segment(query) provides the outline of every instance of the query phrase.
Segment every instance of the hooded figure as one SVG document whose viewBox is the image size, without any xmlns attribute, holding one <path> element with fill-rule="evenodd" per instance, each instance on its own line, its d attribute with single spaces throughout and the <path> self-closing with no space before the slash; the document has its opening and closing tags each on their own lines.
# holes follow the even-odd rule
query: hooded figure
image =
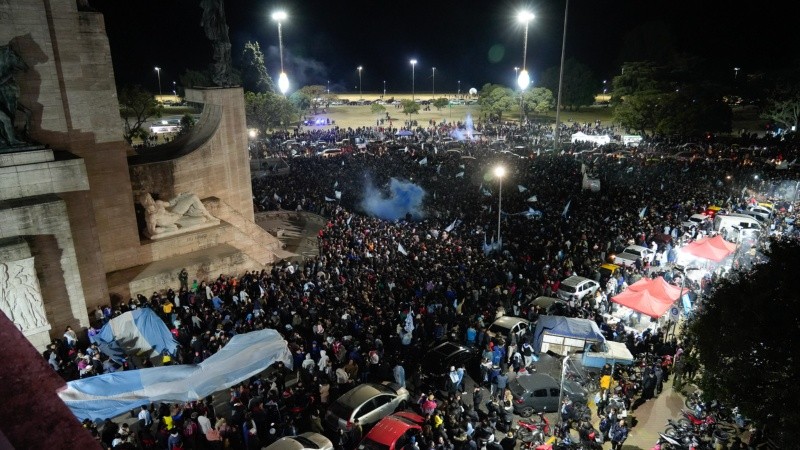
<svg viewBox="0 0 800 450">
<path fill-rule="evenodd" d="M 330 359 L 327 355 L 327 354 L 326 350 L 320 350 L 320 356 L 319 360 L 317 364 L 320 370 L 324 370 L 327 364 L 327 363 Z"/>
<path fill-rule="evenodd" d="M 310 353 L 306 353 L 305 358 L 305 359 L 302 363 L 302 368 L 307 371 L 309 372 L 313 372 L 316 365 L 312 358 Z"/>
</svg>

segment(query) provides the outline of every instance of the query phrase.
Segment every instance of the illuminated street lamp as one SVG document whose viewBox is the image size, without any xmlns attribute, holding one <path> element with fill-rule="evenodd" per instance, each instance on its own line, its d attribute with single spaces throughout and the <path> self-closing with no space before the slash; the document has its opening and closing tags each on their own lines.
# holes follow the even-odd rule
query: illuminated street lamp
<svg viewBox="0 0 800 450">
<path fill-rule="evenodd" d="M 741 70 L 740 67 L 734 67 L 735 78 L 736 80 L 738 76 L 738 72 Z"/>
<path fill-rule="evenodd" d="M 458 82 L 457 97 L 461 98 L 460 97 L 461 87 L 461 82 L 459 79 Z"/>
<path fill-rule="evenodd" d="M 383 96 L 385 99 L 386 93 L 386 82 L 384 79 L 383 84 Z"/>
<path fill-rule="evenodd" d="M 363 68 L 362 66 L 358 66 L 357 68 L 359 77 L 359 99 L 361 99 L 363 98 L 362 91 L 362 72 Z"/>
<path fill-rule="evenodd" d="M 271 16 L 273 20 L 277 22 L 278 26 L 279 44 L 279 50 L 281 70 L 278 81 L 278 86 L 281 93 L 285 96 L 289 88 L 289 80 L 284 70 L 283 55 L 282 32 L 282 22 L 287 19 L 287 14 L 283 11 L 276 11 Z"/>
<path fill-rule="evenodd" d="M 498 248 L 502 248 L 501 233 L 500 229 L 501 227 L 502 198 L 502 182 L 503 178 L 506 174 L 506 170 L 504 166 L 496 166 L 493 170 L 493 172 L 498 181 L 499 186 L 498 207 L 498 215 L 497 238 L 497 244 Z"/>
<path fill-rule="evenodd" d="M 519 67 L 514 67 L 515 73 L 515 81 L 518 77 Z"/>
<path fill-rule="evenodd" d="M 417 59 L 413 59 L 409 61 L 412 66 L 412 101 L 416 100 L 415 99 L 415 90 L 414 83 L 415 79 L 414 78 L 415 70 L 415 66 L 417 62 Z"/>
<path fill-rule="evenodd" d="M 158 81 L 159 92 L 159 96 L 163 95 L 162 94 L 162 91 L 160 78 L 160 74 L 161 68 L 156 66 L 155 68 L 154 68 L 157 73 Z"/>
<path fill-rule="evenodd" d="M 521 91 L 520 98 L 521 114 L 524 114 L 524 92 L 530 83 L 530 77 L 526 67 L 527 59 L 528 25 L 531 20 L 534 19 L 534 15 L 528 11 L 523 10 L 518 13 L 517 17 L 518 21 L 524 24 L 525 28 L 524 37 L 523 60 L 522 68 L 517 78 L 517 82 Z M 522 116 L 520 119 L 522 123 Z"/>
<path fill-rule="evenodd" d="M 435 97 L 435 72 L 436 68 L 434 67 L 432 67 L 432 97 L 436 98 Z"/>
</svg>

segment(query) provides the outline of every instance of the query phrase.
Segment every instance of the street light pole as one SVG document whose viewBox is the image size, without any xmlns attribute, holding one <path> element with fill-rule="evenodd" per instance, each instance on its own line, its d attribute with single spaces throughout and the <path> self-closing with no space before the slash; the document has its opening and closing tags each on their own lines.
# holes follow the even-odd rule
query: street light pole
<svg viewBox="0 0 800 450">
<path fill-rule="evenodd" d="M 384 79 L 383 84 L 383 96 L 385 99 L 386 93 L 386 82 Z"/>
<path fill-rule="evenodd" d="M 738 67 L 734 67 L 735 79 L 735 81 L 738 77 L 738 73 L 740 70 L 740 68 Z"/>
<path fill-rule="evenodd" d="M 497 242 L 498 248 L 502 248 L 501 233 L 502 195 L 502 180 L 506 173 L 506 168 L 502 166 L 498 166 L 494 168 L 494 176 L 498 179 L 499 187 L 498 207 L 497 238 Z"/>
<path fill-rule="evenodd" d="M 362 88 L 362 71 L 363 67 L 362 66 L 358 66 L 357 71 L 358 69 L 359 81 L 359 98 L 360 100 L 363 99 Z"/>
<path fill-rule="evenodd" d="M 418 60 L 412 59 L 410 62 L 412 66 L 412 101 L 416 100 L 415 99 L 415 88 L 414 84 L 415 80 L 415 66 Z"/>
<path fill-rule="evenodd" d="M 278 82 L 279 89 L 285 97 L 289 87 L 289 80 L 284 70 L 283 55 L 282 32 L 282 21 L 287 18 L 287 14 L 283 11 L 277 11 L 272 14 L 272 19 L 276 21 L 278 25 L 279 45 L 279 51 L 281 71 Z"/>
<path fill-rule="evenodd" d="M 432 67 L 432 97 L 436 98 L 435 97 L 435 72 L 436 68 L 434 67 Z"/>
<path fill-rule="evenodd" d="M 556 118 L 554 136 L 554 148 L 557 152 L 560 144 L 560 133 L 559 133 L 562 92 L 564 69 L 565 51 L 565 47 L 567 32 L 567 25 L 569 0 L 566 0 L 564 19 L 564 26 L 562 40 L 562 46 L 560 66 L 559 77 L 559 83 L 557 100 Z"/>
<path fill-rule="evenodd" d="M 157 73 L 158 82 L 159 92 L 159 96 L 163 95 L 162 94 L 162 91 L 160 78 L 160 74 L 161 68 L 157 66 L 154 68 Z"/>
<path fill-rule="evenodd" d="M 457 97 L 461 98 L 460 97 L 461 85 L 461 81 L 459 80 L 458 79 L 458 84 Z"/>
<path fill-rule="evenodd" d="M 527 47 L 529 22 L 534 18 L 533 14 L 527 11 L 522 11 L 518 13 L 518 20 L 522 23 L 524 23 L 525 28 L 524 37 L 523 60 L 523 64 L 517 80 L 519 86 L 521 90 L 521 123 L 523 119 L 522 115 L 524 114 L 524 92 L 530 82 L 530 77 L 526 67 Z"/>
</svg>

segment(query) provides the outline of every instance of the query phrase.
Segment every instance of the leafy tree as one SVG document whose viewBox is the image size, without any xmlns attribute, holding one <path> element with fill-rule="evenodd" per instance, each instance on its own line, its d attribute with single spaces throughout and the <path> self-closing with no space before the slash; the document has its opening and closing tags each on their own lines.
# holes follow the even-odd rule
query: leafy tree
<svg viewBox="0 0 800 450">
<path fill-rule="evenodd" d="M 530 112 L 539 113 L 543 113 L 553 108 L 555 104 L 554 96 L 552 91 L 543 87 L 537 87 L 524 91 L 523 96 L 524 113 Z"/>
<path fill-rule="evenodd" d="M 241 75 L 243 87 L 246 91 L 258 93 L 277 92 L 272 79 L 268 73 L 266 68 L 264 55 L 258 42 L 250 41 L 245 43 L 241 57 Z"/>
<path fill-rule="evenodd" d="M 659 104 L 661 92 L 653 90 L 640 92 L 635 95 L 630 95 L 625 97 L 625 101 L 617 105 L 613 113 L 613 119 L 623 127 L 630 130 L 634 130 L 638 133 L 644 136 L 648 130 L 654 130 L 658 124 L 659 110 Z"/>
<path fill-rule="evenodd" d="M 441 110 L 443 108 L 447 107 L 449 104 L 449 100 L 446 98 L 441 97 L 443 98 L 438 98 L 433 101 L 432 104 L 437 110 Z"/>
<path fill-rule="evenodd" d="M 142 125 L 150 118 L 157 118 L 161 117 L 163 110 L 163 106 L 158 103 L 153 95 L 139 85 L 133 86 L 125 86 L 120 92 L 118 97 L 120 108 L 120 113 L 124 121 L 124 129 L 123 138 L 130 145 L 135 137 L 143 140 L 147 138 L 149 131 Z"/>
<path fill-rule="evenodd" d="M 784 99 L 780 100 L 776 99 L 771 99 L 767 104 L 761 115 L 761 118 L 767 119 L 779 125 L 785 129 L 790 129 L 799 125 L 800 117 L 800 95 L 797 95 L 792 98 Z"/>
<path fill-rule="evenodd" d="M 384 114 L 386 110 L 385 106 L 377 103 L 373 103 L 370 108 L 372 113 L 378 115 L 382 115 Z"/>
<path fill-rule="evenodd" d="M 588 106 L 594 103 L 595 95 L 598 90 L 598 82 L 589 68 L 573 58 L 565 60 L 564 67 L 564 75 L 562 89 L 562 99 L 561 104 L 563 108 L 573 111 L 577 110 L 582 106 Z M 555 66 L 548 69 L 544 72 L 540 81 L 540 85 L 547 88 L 553 93 L 558 93 L 559 67 Z"/>
<path fill-rule="evenodd" d="M 501 85 L 486 84 L 480 91 L 478 102 L 485 113 L 499 121 L 502 117 L 503 113 L 513 108 L 517 103 L 514 93 L 511 89 Z"/>
<path fill-rule="evenodd" d="M 311 85 L 302 87 L 299 91 L 308 98 L 309 106 L 313 111 L 314 114 L 317 114 L 319 109 L 330 103 L 330 102 L 334 96 L 328 94 L 325 86 L 321 85 Z"/>
<path fill-rule="evenodd" d="M 180 130 L 178 134 L 183 135 L 189 133 L 194 127 L 196 123 L 194 118 L 191 114 L 187 113 L 182 117 L 180 122 L 181 126 Z"/>
<path fill-rule="evenodd" d="M 750 271 L 732 273 L 718 284 L 712 294 L 701 303 L 695 319 L 690 324 L 688 337 L 693 340 L 697 356 L 703 368 L 699 386 L 706 396 L 720 401 L 727 405 L 738 406 L 743 414 L 768 430 L 781 449 L 793 446 L 788 439 L 800 426 L 800 411 L 796 406 L 800 400 L 800 391 L 794 387 L 800 375 L 800 363 L 795 352 L 800 340 L 798 320 L 800 309 L 797 293 L 795 275 L 800 259 L 800 242 L 788 240 L 772 241 L 766 256 L 767 262 L 754 265 Z"/>
<path fill-rule="evenodd" d="M 280 94 L 270 93 L 261 93 L 245 92 L 245 110 L 248 127 L 252 127 L 257 129 L 261 135 L 266 135 L 269 129 L 289 125 L 298 119 L 298 112 L 292 103 Z"/>
<path fill-rule="evenodd" d="M 303 115 L 311 106 L 312 102 L 312 98 L 302 91 L 298 90 L 291 94 L 288 99 L 291 104 Z"/>
<path fill-rule="evenodd" d="M 419 113 L 420 108 L 420 104 L 412 100 L 401 100 L 401 104 L 403 108 L 403 113 L 407 115 Z"/>
<path fill-rule="evenodd" d="M 208 70 L 202 71 L 187 69 L 179 78 L 183 87 L 187 88 L 191 88 L 205 86 L 209 86 L 213 85 L 211 78 L 210 72 Z"/>
</svg>

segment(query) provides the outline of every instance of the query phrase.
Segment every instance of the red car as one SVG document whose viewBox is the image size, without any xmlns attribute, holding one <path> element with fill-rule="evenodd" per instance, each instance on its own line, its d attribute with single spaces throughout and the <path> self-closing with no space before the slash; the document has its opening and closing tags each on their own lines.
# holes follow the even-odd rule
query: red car
<svg viewBox="0 0 800 450">
<path fill-rule="evenodd" d="M 422 416 L 409 411 L 401 411 L 386 417 L 379 421 L 362 440 L 357 450 L 398 450 L 402 449 L 409 443 L 411 438 L 418 435 L 421 431 L 421 427 L 425 420 Z"/>
</svg>

